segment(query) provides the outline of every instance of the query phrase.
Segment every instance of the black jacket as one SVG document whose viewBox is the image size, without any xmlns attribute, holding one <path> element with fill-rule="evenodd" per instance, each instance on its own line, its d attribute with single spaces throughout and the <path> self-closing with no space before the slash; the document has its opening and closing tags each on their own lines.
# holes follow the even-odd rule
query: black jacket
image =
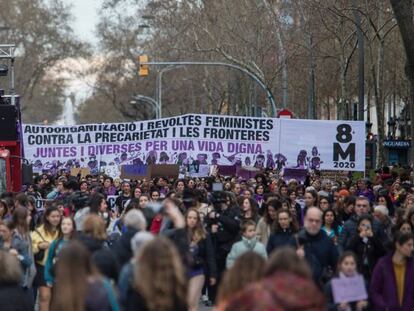
<svg viewBox="0 0 414 311">
<path fill-rule="evenodd" d="M 269 237 L 266 250 L 267 250 L 268 255 L 270 255 L 272 251 L 278 248 L 285 246 L 292 246 L 294 243 L 294 235 L 291 230 L 284 230 L 276 233 L 272 233 Z"/>
<path fill-rule="evenodd" d="M 211 237 L 208 233 L 206 238 L 198 242 L 197 246 L 198 250 L 196 254 L 192 256 L 192 263 L 190 269 L 195 270 L 202 268 L 206 273 L 210 277 L 217 277 L 217 269 L 215 260 L 215 256 L 213 244 L 211 238 Z"/>
<path fill-rule="evenodd" d="M 33 311 L 34 307 L 31 295 L 30 296 L 30 291 L 25 292 L 19 285 L 0 284 L 0 310 L 5 311 Z"/>
<path fill-rule="evenodd" d="M 120 268 L 117 258 L 113 251 L 108 248 L 106 241 L 97 240 L 88 235 L 80 234 L 77 238 L 81 243 L 85 245 L 87 249 L 91 252 L 93 260 L 99 271 L 106 277 L 110 279 L 117 281 Z"/>
<path fill-rule="evenodd" d="M 356 235 L 350 240 L 346 249 L 352 251 L 356 254 L 358 262 L 358 269 L 364 277 L 366 281 L 370 280 L 373 270 L 379 258 L 380 258 L 386 254 L 386 252 L 381 241 L 376 237 L 367 238 L 365 241 L 358 235 Z"/>
<path fill-rule="evenodd" d="M 127 295 L 126 300 L 124 311 L 148 311 L 148 309 L 145 301 L 143 297 L 135 290 L 131 287 L 128 291 Z M 187 311 L 187 306 L 185 301 L 177 301 L 174 305 L 174 307 L 170 310 L 173 311 Z"/>
<path fill-rule="evenodd" d="M 126 232 L 116 241 L 112 247 L 112 250 L 117 258 L 119 265 L 122 266 L 126 263 L 133 257 L 133 253 L 131 247 L 131 240 L 138 231 L 135 229 L 128 228 Z"/>
<path fill-rule="evenodd" d="M 218 231 L 215 233 L 211 233 L 216 255 L 216 259 L 225 260 L 227 256 L 230 251 L 233 244 L 239 239 L 240 223 L 239 211 L 235 208 L 231 208 L 229 207 L 221 212 L 216 220 L 218 227 Z M 207 225 L 211 228 L 212 220 L 207 217 L 206 218 Z"/>
<path fill-rule="evenodd" d="M 320 283 L 323 275 L 329 269 L 335 270 L 339 254 L 337 249 L 332 240 L 328 237 L 324 231 L 320 230 L 318 234 L 314 235 L 310 235 L 304 228 L 297 234 L 297 240 L 300 245 L 303 245 L 305 253 L 305 257 L 311 268 L 313 273 L 314 280 L 318 283 Z"/>
</svg>

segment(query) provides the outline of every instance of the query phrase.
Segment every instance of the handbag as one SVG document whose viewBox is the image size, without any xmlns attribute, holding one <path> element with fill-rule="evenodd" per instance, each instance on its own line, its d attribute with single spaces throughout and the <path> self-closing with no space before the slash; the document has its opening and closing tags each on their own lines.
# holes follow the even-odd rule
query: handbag
<svg viewBox="0 0 414 311">
<path fill-rule="evenodd" d="M 46 250 L 42 249 L 38 251 L 34 256 L 35 261 L 38 262 L 43 261 L 45 255 L 45 251 Z M 43 241 L 43 242 L 47 242 L 43 237 L 38 230 L 35 230 L 35 231 L 40 237 Z"/>
</svg>

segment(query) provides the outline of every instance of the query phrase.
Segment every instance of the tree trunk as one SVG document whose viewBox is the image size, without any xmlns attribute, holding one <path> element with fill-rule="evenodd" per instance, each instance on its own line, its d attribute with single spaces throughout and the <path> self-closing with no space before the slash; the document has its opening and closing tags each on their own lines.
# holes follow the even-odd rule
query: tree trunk
<svg viewBox="0 0 414 311">
<path fill-rule="evenodd" d="M 338 109 L 338 120 L 347 120 L 348 118 L 347 105 L 347 97 L 348 99 L 347 92 L 346 71 L 346 63 L 344 55 L 344 51 L 342 49 L 342 53 L 340 55 L 340 86 L 341 92 L 340 103 Z"/>
<path fill-rule="evenodd" d="M 412 165 L 414 161 L 414 30 L 413 9 L 413 5 L 412 0 L 390 0 L 392 6 L 394 11 L 395 17 L 401 33 L 402 39 L 406 54 L 406 63 L 405 72 L 408 79 L 410 83 L 410 96 L 411 98 L 409 106 L 411 127 L 411 153 L 410 160 Z"/>
</svg>

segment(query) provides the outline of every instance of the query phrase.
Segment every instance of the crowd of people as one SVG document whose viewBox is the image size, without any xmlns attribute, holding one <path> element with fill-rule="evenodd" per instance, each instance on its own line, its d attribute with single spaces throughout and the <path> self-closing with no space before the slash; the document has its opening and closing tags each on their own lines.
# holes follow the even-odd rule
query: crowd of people
<svg viewBox="0 0 414 311">
<path fill-rule="evenodd" d="M 414 188 L 410 169 L 382 167 L 373 179 L 353 179 L 332 180 L 322 177 L 316 172 L 309 175 L 303 185 L 294 179 L 285 181 L 276 171 L 268 170 L 246 181 L 236 177 L 213 176 L 205 178 L 122 180 L 103 175 L 72 176 L 62 173 L 58 176 L 40 175 L 20 193 L 0 193 L 0 310 L 32 310 L 37 308 L 41 311 L 147 310 L 151 311 L 198 310 L 200 305 L 214 306 L 215 310 L 376 310 L 380 311 L 414 310 L 414 263 L 412 257 L 414 246 Z M 352 278 L 361 275 L 367 296 L 355 301 L 337 301 L 333 279 Z"/>
</svg>

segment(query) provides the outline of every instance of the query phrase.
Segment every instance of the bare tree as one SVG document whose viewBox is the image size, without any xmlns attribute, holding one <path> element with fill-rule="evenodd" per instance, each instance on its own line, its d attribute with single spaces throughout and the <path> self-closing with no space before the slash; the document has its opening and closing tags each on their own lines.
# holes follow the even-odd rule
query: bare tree
<svg viewBox="0 0 414 311">
<path fill-rule="evenodd" d="M 413 8 L 413 0 L 390 0 L 400 31 L 403 42 L 406 55 L 406 59 L 405 72 L 408 79 L 410 83 L 410 109 L 411 131 L 411 164 L 414 160 L 414 31 Z"/>
</svg>

